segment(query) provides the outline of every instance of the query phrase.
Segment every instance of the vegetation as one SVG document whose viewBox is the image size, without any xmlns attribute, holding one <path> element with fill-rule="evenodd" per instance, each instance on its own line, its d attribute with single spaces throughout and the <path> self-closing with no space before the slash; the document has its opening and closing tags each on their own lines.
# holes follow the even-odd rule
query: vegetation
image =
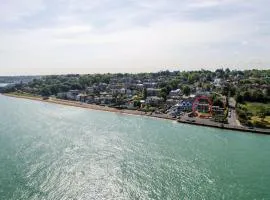
<svg viewBox="0 0 270 200">
<path fill-rule="evenodd" d="M 239 117 L 240 122 L 242 122 L 242 123 L 250 126 L 251 125 L 258 127 L 263 127 L 261 128 L 269 127 L 270 129 L 270 103 L 260 103 L 246 102 L 242 104 L 238 104 L 237 108 L 237 112 Z"/>
<path fill-rule="evenodd" d="M 169 95 L 172 90 L 181 89 L 181 95 L 199 94 L 203 93 L 212 97 L 213 105 L 225 108 L 228 106 L 228 97 L 234 97 L 237 103 L 236 111 L 240 121 L 242 124 L 263 127 L 269 127 L 269 123 L 270 109 L 269 105 L 270 101 L 270 70 L 247 70 L 243 71 L 226 69 L 221 68 L 214 71 L 205 70 L 191 71 L 162 71 L 155 73 L 147 73 L 129 74 L 125 73 L 109 74 L 91 74 L 81 75 L 77 74 L 44 76 L 38 77 L 15 77 L 10 78 L 6 77 L 0 77 L 0 81 L 16 83 L 14 87 L 2 88 L 1 92 L 14 92 L 32 95 L 37 95 L 45 97 L 67 92 L 71 90 L 78 90 L 93 97 L 99 97 L 102 92 L 109 93 L 113 98 L 113 102 L 119 106 L 133 98 L 135 107 L 141 107 L 141 100 L 146 100 L 148 96 L 145 83 L 155 83 L 154 88 L 159 88 L 160 92 L 157 96 L 163 100 L 162 105 L 156 105 L 156 108 L 161 108 L 170 107 L 165 103 L 170 97 Z M 122 87 L 131 91 L 133 96 L 129 96 L 125 94 L 116 94 L 110 91 L 116 86 L 121 88 Z M 89 92 L 86 90 L 90 87 L 99 88 Z M 138 84 L 144 86 L 139 89 L 137 87 Z M 106 85 L 106 89 L 101 89 L 102 85 Z M 155 110 L 150 107 L 145 110 Z"/>
</svg>

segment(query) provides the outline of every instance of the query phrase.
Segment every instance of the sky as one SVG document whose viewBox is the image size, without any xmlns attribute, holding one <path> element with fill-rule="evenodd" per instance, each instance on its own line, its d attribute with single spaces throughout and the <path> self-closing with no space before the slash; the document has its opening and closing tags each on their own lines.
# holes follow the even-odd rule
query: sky
<svg viewBox="0 0 270 200">
<path fill-rule="evenodd" d="M 52 74 L 81 73 L 147 72 L 165 70 L 189 70 L 206 69 L 213 70 L 217 68 L 246 69 L 270 69 L 270 14 L 269 10 L 270 0 L 94 0 L 0 0 L 0 75 Z"/>
</svg>

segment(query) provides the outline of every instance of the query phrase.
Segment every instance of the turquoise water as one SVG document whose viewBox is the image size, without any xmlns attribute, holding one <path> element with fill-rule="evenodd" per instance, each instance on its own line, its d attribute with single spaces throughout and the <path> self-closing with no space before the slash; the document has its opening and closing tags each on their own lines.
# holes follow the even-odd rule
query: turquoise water
<svg viewBox="0 0 270 200">
<path fill-rule="evenodd" d="M 0 200 L 32 200 L 101 199 L 203 199 L 211 200 L 224 199 L 270 199 L 270 136 L 251 134 L 180 124 L 170 121 L 89 110 L 0 96 Z"/>
</svg>

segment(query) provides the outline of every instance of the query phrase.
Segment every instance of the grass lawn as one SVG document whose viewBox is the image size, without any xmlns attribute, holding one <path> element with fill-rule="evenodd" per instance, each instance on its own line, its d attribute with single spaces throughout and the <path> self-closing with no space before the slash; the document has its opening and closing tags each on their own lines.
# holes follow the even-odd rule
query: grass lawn
<svg viewBox="0 0 270 200">
<path fill-rule="evenodd" d="M 11 94 L 19 96 L 33 97 L 39 97 L 36 95 L 24 92 L 12 92 L 8 94 Z"/>
<path fill-rule="evenodd" d="M 251 113 L 251 120 L 250 120 L 254 125 L 257 122 L 261 124 L 262 124 L 268 128 L 270 128 L 270 116 L 266 116 L 262 122 L 262 119 L 258 116 L 258 112 L 263 108 L 266 110 L 270 110 L 270 103 L 265 103 L 267 104 L 261 103 L 255 103 L 247 102 L 244 104 L 241 105 L 246 108 L 248 113 Z"/>
<path fill-rule="evenodd" d="M 257 116 L 252 116 L 250 121 L 254 124 L 254 123 L 258 122 L 262 124 L 268 128 L 270 128 L 270 116 L 266 116 L 264 120 L 262 122 L 262 119 Z"/>
<path fill-rule="evenodd" d="M 261 109 L 264 108 L 267 110 L 270 110 L 270 103 L 265 103 L 267 104 L 261 103 L 256 103 L 246 102 L 244 105 L 250 113 L 251 112 L 253 115 L 257 115 L 258 111 L 259 113 Z"/>
</svg>

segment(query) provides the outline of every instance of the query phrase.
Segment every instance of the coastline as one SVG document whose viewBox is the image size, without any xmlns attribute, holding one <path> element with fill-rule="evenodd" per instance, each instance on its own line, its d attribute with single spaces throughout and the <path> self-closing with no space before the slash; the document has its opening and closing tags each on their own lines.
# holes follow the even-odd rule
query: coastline
<svg viewBox="0 0 270 200">
<path fill-rule="evenodd" d="M 46 100 L 42 99 L 42 97 L 38 97 L 26 96 L 11 94 L 2 94 L 2 95 L 15 98 L 18 98 L 31 100 L 44 102 L 62 105 L 76 107 L 102 111 L 109 112 L 131 115 L 143 116 L 150 117 L 158 119 L 162 119 L 174 121 L 181 123 L 193 125 L 209 127 L 223 129 L 231 130 L 236 131 L 253 133 L 257 133 L 261 134 L 270 135 L 270 129 L 262 129 L 258 128 L 250 129 L 246 127 L 241 127 L 231 126 L 227 124 L 223 124 L 214 122 L 210 123 L 209 122 L 205 123 L 202 123 L 197 121 L 193 122 L 189 120 L 179 119 L 178 120 L 169 116 L 165 114 L 153 114 L 149 112 L 147 113 L 142 111 L 134 110 L 122 109 L 118 109 L 110 107 L 91 104 L 82 103 L 77 101 L 72 101 L 53 98 L 50 98 Z"/>
<path fill-rule="evenodd" d="M 122 114 L 135 115 L 151 117 L 156 118 L 164 119 L 169 120 L 174 120 L 175 122 L 175 118 L 173 118 L 167 115 L 163 114 L 155 114 L 151 115 L 151 112 L 146 113 L 146 112 L 136 110 L 120 109 L 110 107 L 91 104 L 81 103 L 83 102 L 64 100 L 60 99 L 52 98 L 45 100 L 41 98 L 43 97 L 36 97 L 19 95 L 11 94 L 1 94 L 4 96 L 16 98 L 26 99 L 31 100 L 44 102 L 62 105 L 75 107 L 84 108 L 88 109 L 101 111 L 118 113 Z"/>
</svg>

